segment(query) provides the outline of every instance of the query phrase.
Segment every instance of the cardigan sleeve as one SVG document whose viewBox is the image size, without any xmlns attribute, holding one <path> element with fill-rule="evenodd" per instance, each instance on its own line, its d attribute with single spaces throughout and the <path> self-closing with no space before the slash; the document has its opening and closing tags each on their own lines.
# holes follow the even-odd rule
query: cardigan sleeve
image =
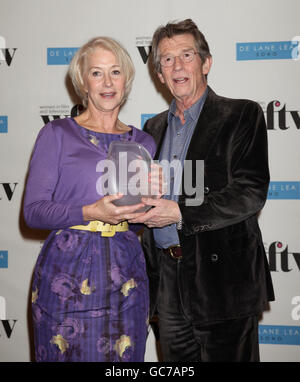
<svg viewBox="0 0 300 382">
<path fill-rule="evenodd" d="M 30 227 L 42 229 L 55 229 L 66 228 L 78 224 L 83 224 L 82 206 L 75 205 L 71 205 L 55 202 L 53 198 L 60 173 L 59 164 L 60 166 L 61 139 L 59 140 L 53 127 L 50 122 L 42 128 L 37 138 L 30 163 L 29 172 L 25 191 L 24 208 L 24 217 L 26 222 Z"/>
</svg>

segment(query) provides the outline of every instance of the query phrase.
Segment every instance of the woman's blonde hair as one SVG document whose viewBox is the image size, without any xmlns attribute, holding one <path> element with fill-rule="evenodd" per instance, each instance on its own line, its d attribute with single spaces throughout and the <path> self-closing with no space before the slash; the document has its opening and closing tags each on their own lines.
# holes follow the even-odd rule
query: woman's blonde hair
<svg viewBox="0 0 300 382">
<path fill-rule="evenodd" d="M 131 88 L 135 73 L 134 65 L 126 49 L 117 41 L 108 37 L 97 37 L 92 39 L 85 44 L 77 51 L 72 60 L 69 67 L 69 74 L 76 92 L 81 99 L 84 107 L 87 107 L 88 99 L 84 84 L 84 76 L 88 57 L 99 47 L 107 50 L 113 53 L 125 75 L 125 91 L 122 103 L 126 100 Z"/>
</svg>

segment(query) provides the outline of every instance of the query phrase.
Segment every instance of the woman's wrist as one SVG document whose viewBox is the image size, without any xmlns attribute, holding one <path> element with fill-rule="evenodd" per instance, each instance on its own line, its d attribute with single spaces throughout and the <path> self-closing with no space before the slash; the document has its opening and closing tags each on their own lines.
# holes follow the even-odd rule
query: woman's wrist
<svg viewBox="0 0 300 382">
<path fill-rule="evenodd" d="M 89 221 L 94 220 L 96 219 L 93 219 L 91 212 L 91 205 L 86 205 L 82 207 L 82 212 L 84 221 Z"/>
</svg>

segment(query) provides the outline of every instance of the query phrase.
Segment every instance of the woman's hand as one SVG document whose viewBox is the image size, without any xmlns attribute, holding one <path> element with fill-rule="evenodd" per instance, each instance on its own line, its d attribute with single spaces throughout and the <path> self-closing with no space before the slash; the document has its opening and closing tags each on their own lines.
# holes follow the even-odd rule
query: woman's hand
<svg viewBox="0 0 300 382">
<path fill-rule="evenodd" d="M 139 217 L 145 213 L 143 212 L 134 212 L 145 206 L 145 204 L 141 203 L 129 206 L 116 206 L 112 203 L 113 201 L 121 198 L 124 194 L 118 193 L 120 194 L 105 196 L 94 203 L 89 205 L 83 206 L 83 216 L 85 221 L 90 221 L 97 220 L 101 221 L 105 223 L 113 224 L 117 224 L 125 220 L 134 219 Z"/>
</svg>

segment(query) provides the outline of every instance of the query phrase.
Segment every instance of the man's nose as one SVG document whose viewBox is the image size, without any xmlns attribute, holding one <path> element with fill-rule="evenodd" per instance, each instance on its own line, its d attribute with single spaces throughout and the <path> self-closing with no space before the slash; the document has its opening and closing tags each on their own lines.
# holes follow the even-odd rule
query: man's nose
<svg viewBox="0 0 300 382">
<path fill-rule="evenodd" d="M 183 63 L 180 57 L 181 56 L 175 56 L 174 59 L 174 70 L 178 70 L 182 69 Z"/>
</svg>

